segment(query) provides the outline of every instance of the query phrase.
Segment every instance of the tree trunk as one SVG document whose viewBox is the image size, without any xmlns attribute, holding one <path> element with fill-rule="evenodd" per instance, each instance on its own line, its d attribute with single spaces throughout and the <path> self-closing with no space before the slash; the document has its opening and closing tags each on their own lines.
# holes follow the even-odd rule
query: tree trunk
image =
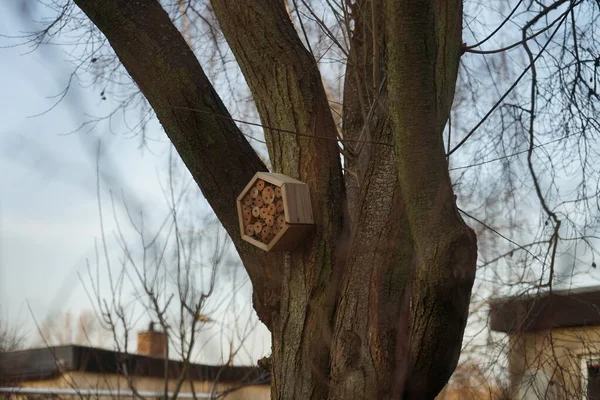
<svg viewBox="0 0 600 400">
<path fill-rule="evenodd" d="M 443 129 L 447 121 L 454 93 L 460 55 L 462 23 L 462 0 L 397 1 L 386 0 L 384 12 L 386 29 L 388 88 L 390 94 L 389 111 L 394 127 L 399 180 L 415 248 L 415 265 L 410 323 L 409 375 L 406 381 L 406 398 L 433 398 L 442 388 L 456 366 L 468 313 L 470 293 L 474 279 L 477 251 L 475 233 L 466 226 L 457 210 L 447 167 L 442 137 Z"/>
<path fill-rule="evenodd" d="M 272 353 L 268 365 L 272 373 L 272 399 L 432 399 L 442 389 L 457 364 L 475 271 L 476 238 L 457 213 L 441 137 L 449 115 L 460 56 L 462 12 L 460 0 L 361 0 L 352 5 L 353 31 L 344 87 L 344 138 L 355 141 L 344 144 L 350 155 L 343 160 L 349 173 L 343 176 L 335 126 L 315 58 L 305 49 L 281 0 L 212 1 L 214 12 L 252 92 L 263 125 L 274 172 L 282 172 L 309 184 L 316 228 L 308 240 L 292 253 L 268 254 L 241 241 L 234 200 L 254 173 L 266 169 L 232 120 L 189 47 L 157 0 L 74 0 L 102 32 L 155 111 L 166 132 L 233 241 L 253 284 L 256 312 L 272 333 Z"/>
</svg>

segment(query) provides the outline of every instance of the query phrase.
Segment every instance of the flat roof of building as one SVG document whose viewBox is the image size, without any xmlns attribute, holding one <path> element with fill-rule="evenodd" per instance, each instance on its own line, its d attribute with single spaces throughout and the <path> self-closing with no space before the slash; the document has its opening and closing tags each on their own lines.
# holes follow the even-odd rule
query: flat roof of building
<svg viewBox="0 0 600 400">
<path fill-rule="evenodd" d="M 580 288 L 546 291 L 496 298 L 490 302 L 490 325 L 492 330 L 506 333 L 519 332 L 528 332 L 544 330 L 555 328 L 585 326 L 595 326 L 600 325 L 600 286 L 589 286 Z"/>
<path fill-rule="evenodd" d="M 114 374 L 162 378 L 166 375 L 170 378 L 176 378 L 180 376 L 184 366 L 183 361 L 169 360 L 144 355 L 125 353 L 97 348 L 75 345 L 60 346 L 32 349 L 4 353 L 0 353 L 0 384 L 5 385 L 21 381 L 57 378 L 63 372 L 80 371 L 84 372 Z M 246 367 L 240 366 L 216 366 L 191 363 L 188 367 L 187 380 L 201 381 L 241 383 L 259 385 L 270 385 L 270 374 L 257 366 Z"/>
</svg>

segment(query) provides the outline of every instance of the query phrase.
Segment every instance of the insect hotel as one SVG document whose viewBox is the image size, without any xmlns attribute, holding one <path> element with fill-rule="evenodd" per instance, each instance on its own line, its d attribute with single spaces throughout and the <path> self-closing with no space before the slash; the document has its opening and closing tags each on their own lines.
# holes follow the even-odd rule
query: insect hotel
<svg viewBox="0 0 600 400">
<path fill-rule="evenodd" d="M 302 240 L 314 225 L 308 186 L 302 182 L 282 174 L 258 172 L 252 179 L 237 198 L 237 208 L 242 239 L 266 251 L 286 251 L 293 250 Z"/>
</svg>

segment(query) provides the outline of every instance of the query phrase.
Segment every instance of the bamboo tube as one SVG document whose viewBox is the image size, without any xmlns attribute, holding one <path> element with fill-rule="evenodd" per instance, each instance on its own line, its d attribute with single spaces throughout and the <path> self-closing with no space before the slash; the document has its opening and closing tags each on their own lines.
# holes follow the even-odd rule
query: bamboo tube
<svg viewBox="0 0 600 400">
<path fill-rule="evenodd" d="M 252 224 L 245 226 L 245 233 L 250 236 L 252 236 L 254 233 L 254 225 Z"/>
<path fill-rule="evenodd" d="M 262 225 L 260 222 L 256 222 L 253 226 L 256 233 L 260 233 L 262 229 L 263 226 Z"/>
<path fill-rule="evenodd" d="M 283 212 L 284 210 L 284 205 L 282 200 L 278 200 L 276 203 L 276 208 L 277 212 Z"/>
<path fill-rule="evenodd" d="M 271 215 L 269 215 L 265 218 L 265 222 L 267 226 L 273 226 L 275 222 L 275 218 Z"/>
<path fill-rule="evenodd" d="M 255 217 L 259 217 L 261 208 L 257 206 L 254 206 L 252 210 L 252 215 Z"/>
<path fill-rule="evenodd" d="M 243 200 L 243 204 L 246 206 L 250 206 L 252 204 L 253 200 L 251 196 L 250 195 L 246 195 Z"/>
<path fill-rule="evenodd" d="M 279 215 L 277 218 L 277 224 L 279 227 L 283 227 L 285 224 L 285 219 L 284 215 Z"/>
<path fill-rule="evenodd" d="M 261 196 L 260 195 L 255 199 L 254 200 L 254 204 L 259 207 L 262 207 L 264 204 L 264 202 Z"/>
<path fill-rule="evenodd" d="M 273 202 L 275 198 L 275 194 L 273 188 L 269 186 L 267 188 L 266 186 L 262 192 L 262 198 L 265 203 L 269 204 Z"/>
<path fill-rule="evenodd" d="M 281 187 L 275 187 L 274 191 L 276 198 L 281 198 L 282 196 L 282 192 Z"/>
<path fill-rule="evenodd" d="M 257 187 L 259 191 L 262 191 L 265 186 L 265 182 L 263 180 L 259 179 L 256 184 L 256 188 Z"/>
<path fill-rule="evenodd" d="M 267 210 L 269 215 L 274 215 L 276 212 L 277 211 L 276 206 L 274 203 L 272 203 L 267 206 Z"/>
<path fill-rule="evenodd" d="M 271 238 L 272 229 L 268 226 L 264 226 L 261 233 L 261 239 L 265 242 L 267 243 L 270 242 Z"/>
<path fill-rule="evenodd" d="M 264 207 L 260 209 L 260 218 L 264 219 L 269 215 L 267 207 Z"/>
<path fill-rule="evenodd" d="M 258 197 L 260 193 L 259 189 L 257 187 L 253 187 L 250 191 L 250 196 L 254 199 Z"/>
</svg>

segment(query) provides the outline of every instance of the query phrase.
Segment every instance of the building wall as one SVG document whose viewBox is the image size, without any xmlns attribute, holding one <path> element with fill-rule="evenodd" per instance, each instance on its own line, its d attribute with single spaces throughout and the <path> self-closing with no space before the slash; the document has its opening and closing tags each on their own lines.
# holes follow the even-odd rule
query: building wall
<svg viewBox="0 0 600 400">
<path fill-rule="evenodd" d="M 574 328 L 560 328 L 537 332 L 514 334 L 510 335 L 510 353 L 509 372 L 511 379 L 511 390 L 514 398 L 526 400 L 535 399 L 560 400 L 583 399 L 582 390 L 582 357 L 598 356 L 600 352 L 600 327 L 576 327 Z"/>
<path fill-rule="evenodd" d="M 126 378 L 122 375 L 110 374 L 102 374 L 82 372 L 66 372 L 60 377 L 55 379 L 34 381 L 22 381 L 19 385 L 23 387 L 46 388 L 72 388 L 87 389 L 110 390 L 131 390 Z M 267 385 L 249 385 L 241 387 L 237 390 L 233 391 L 223 398 L 227 400 L 270 400 L 270 387 Z M 132 384 L 137 391 L 155 391 L 160 392 L 164 391 L 164 379 L 144 377 L 131 377 Z M 186 380 L 182 384 L 180 392 L 185 393 L 192 393 L 192 385 L 196 393 L 204 392 L 211 393 L 214 388 L 214 382 L 209 382 L 195 381 L 191 382 Z M 238 388 L 239 384 L 217 384 L 216 393 L 231 389 Z M 177 384 L 177 380 L 169 380 L 169 391 L 173 392 Z M 109 399 L 100 397 L 92 400 L 110 400 Z M 61 399 L 66 397 L 61 395 Z"/>
</svg>

